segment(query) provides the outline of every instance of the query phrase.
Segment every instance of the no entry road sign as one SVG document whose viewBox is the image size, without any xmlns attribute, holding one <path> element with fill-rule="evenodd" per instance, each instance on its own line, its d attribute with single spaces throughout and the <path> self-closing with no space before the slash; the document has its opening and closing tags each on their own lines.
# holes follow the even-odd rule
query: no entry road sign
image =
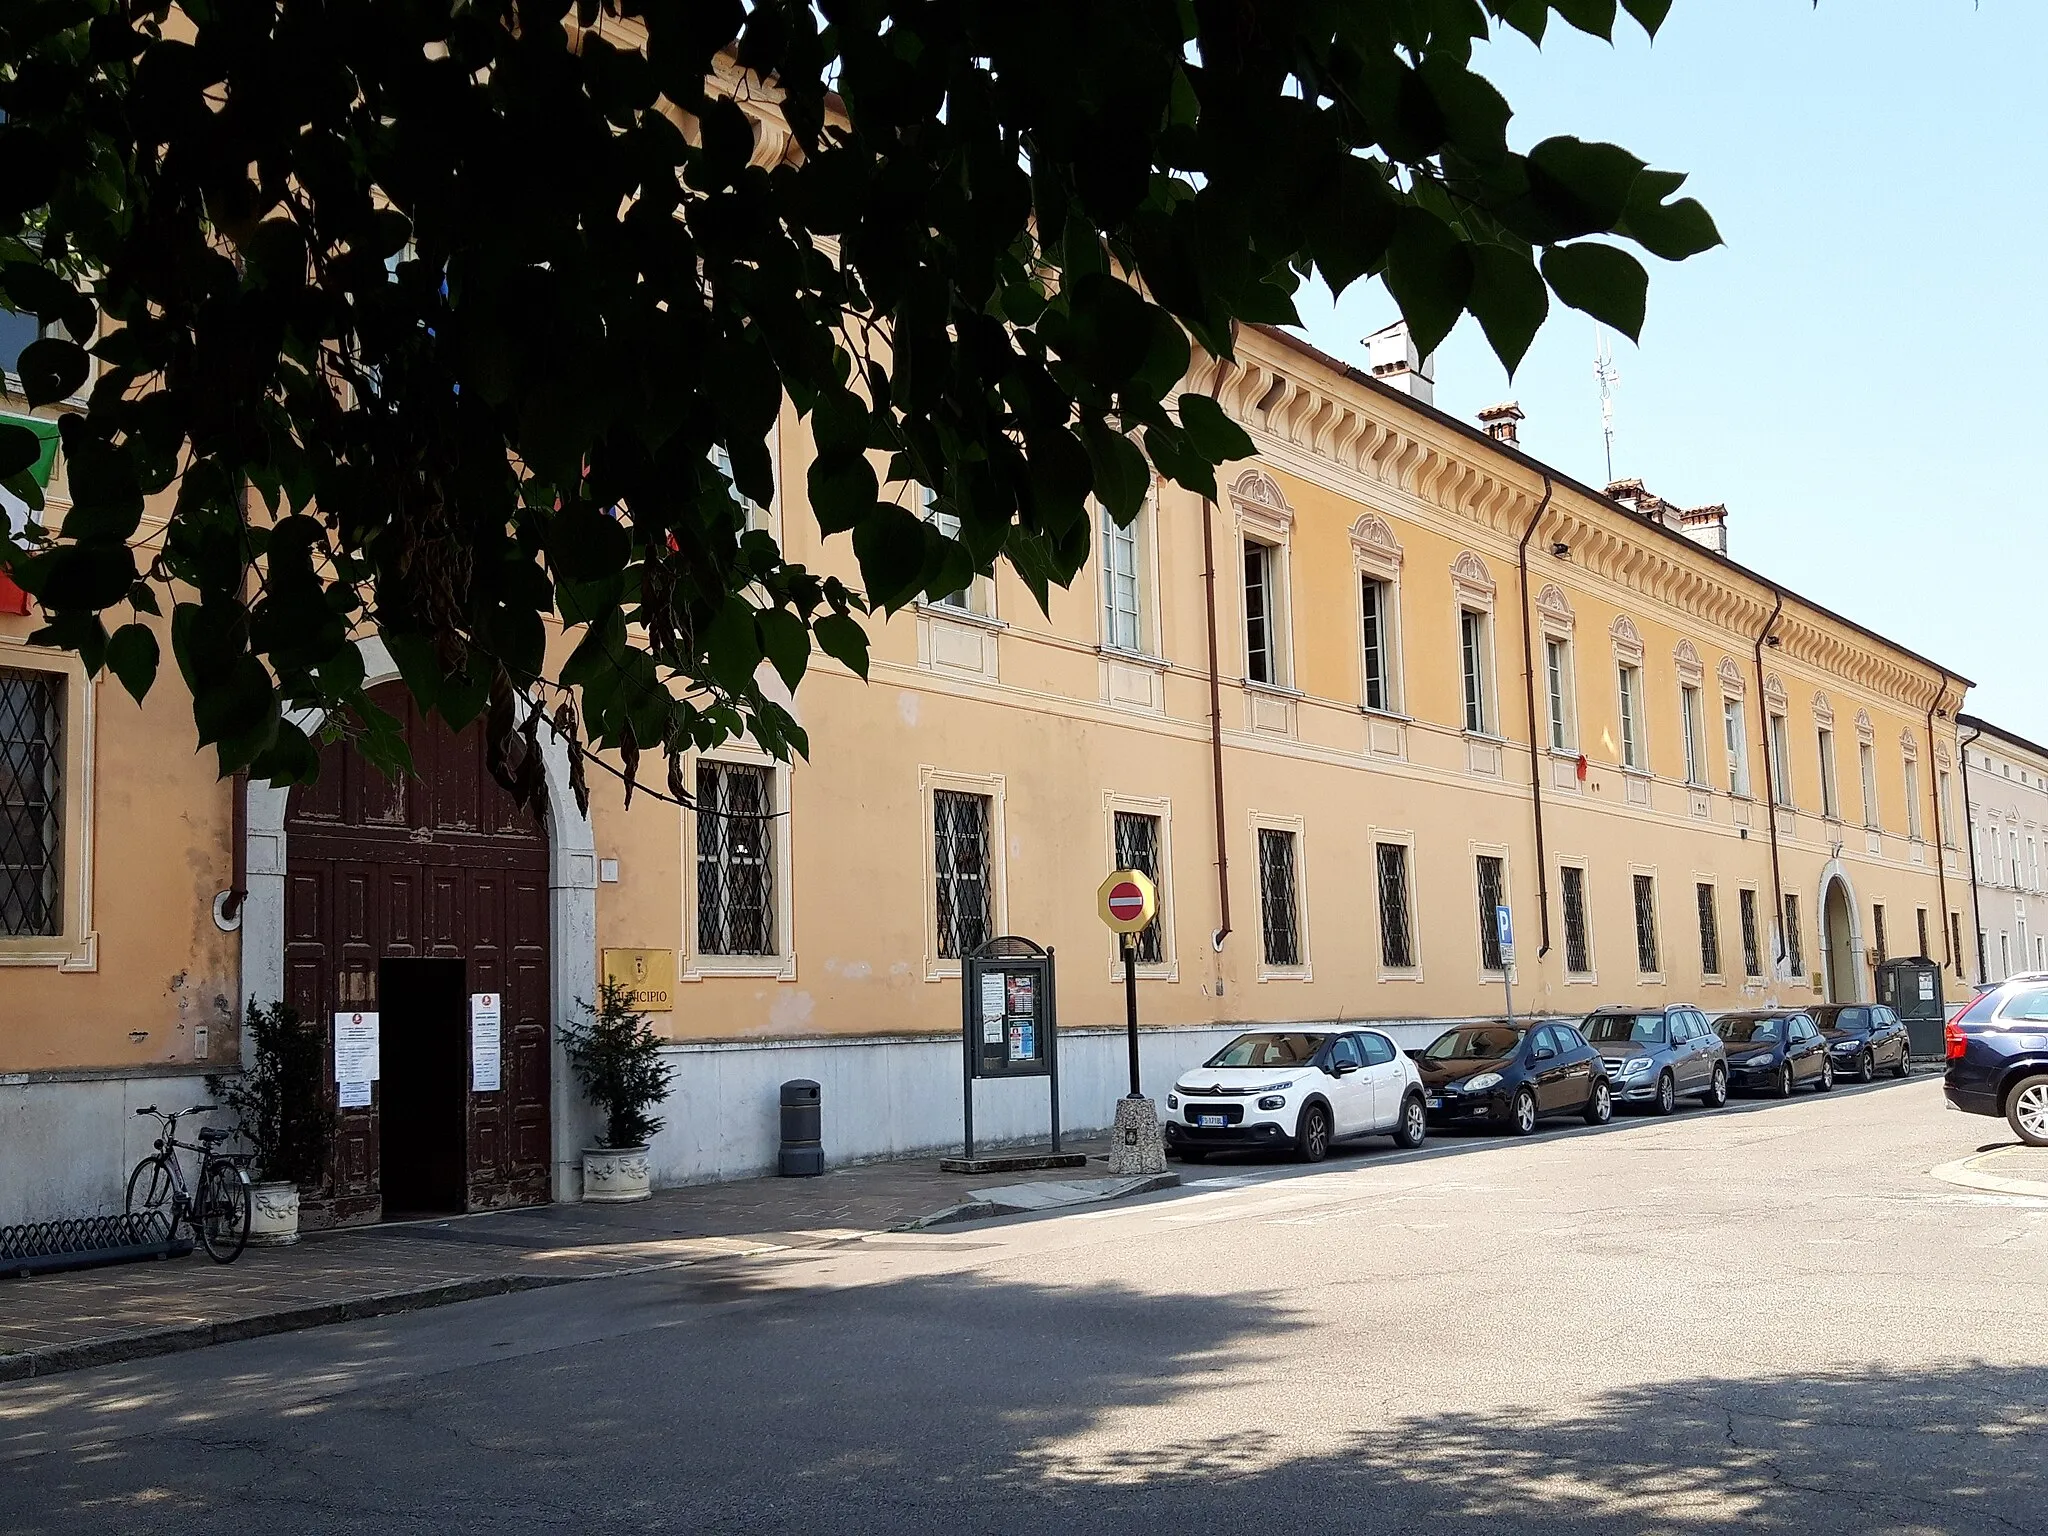
<svg viewBox="0 0 2048 1536">
<path fill-rule="evenodd" d="M 1120 870 L 1112 873 L 1103 883 L 1098 892 L 1099 914 L 1112 931 L 1122 934 L 1136 934 L 1150 924 L 1157 912 L 1157 890 L 1148 876 L 1138 870 Z"/>
</svg>

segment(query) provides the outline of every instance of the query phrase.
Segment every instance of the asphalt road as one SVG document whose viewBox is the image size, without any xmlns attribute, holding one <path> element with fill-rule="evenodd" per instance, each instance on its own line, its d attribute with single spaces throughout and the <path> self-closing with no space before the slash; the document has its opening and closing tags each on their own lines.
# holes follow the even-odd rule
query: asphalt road
<svg viewBox="0 0 2048 1536">
<path fill-rule="evenodd" d="M 1376 1147 L 1343 1152 L 1319 1170 L 1212 1163 L 1183 1191 L 1119 1207 L 541 1291 L 0 1388 L 0 1531 L 523 1531 L 1396 1532 L 1911 1532 L 2048 1532 L 2047 1201 L 1976 1194 L 1928 1179 L 1926 1169 L 2003 1138 L 2003 1125 L 1943 1111 L 1938 1082 L 1923 1078 L 1817 1098 L 1550 1132 L 1532 1141 L 1438 1138 L 1413 1155 Z"/>
</svg>

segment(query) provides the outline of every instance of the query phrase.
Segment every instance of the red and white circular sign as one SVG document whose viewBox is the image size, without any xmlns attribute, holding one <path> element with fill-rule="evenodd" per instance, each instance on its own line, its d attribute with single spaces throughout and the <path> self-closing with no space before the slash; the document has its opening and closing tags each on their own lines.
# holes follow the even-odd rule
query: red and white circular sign
<svg viewBox="0 0 2048 1536">
<path fill-rule="evenodd" d="M 1136 920 L 1143 915 L 1145 904 L 1145 895 L 1134 883 L 1124 882 L 1114 886 L 1108 898 L 1108 906 L 1113 916 L 1123 921 Z"/>
<path fill-rule="evenodd" d="M 1156 886 L 1142 871 L 1125 869 L 1112 872 L 1098 890 L 1098 908 L 1103 921 L 1114 931 L 1127 934 L 1142 931 L 1154 918 L 1158 911 Z"/>
</svg>

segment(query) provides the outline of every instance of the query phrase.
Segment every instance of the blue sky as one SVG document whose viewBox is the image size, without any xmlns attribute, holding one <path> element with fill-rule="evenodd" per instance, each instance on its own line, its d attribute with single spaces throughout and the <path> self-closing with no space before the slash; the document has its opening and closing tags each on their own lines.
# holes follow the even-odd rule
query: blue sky
<svg viewBox="0 0 2048 1536">
<path fill-rule="evenodd" d="M 1726 246 L 1678 266 L 1651 261 L 1649 316 L 1639 348 L 1616 336 L 1616 471 L 1683 505 L 1726 502 L 1734 558 L 1975 680 L 1967 708 L 2036 741 L 2048 741 L 2048 531 L 2042 528 L 2042 448 L 2048 448 L 2048 216 L 2039 193 L 2048 146 L 2048 2 L 2033 0 L 1688 0 L 1679 0 L 1654 46 L 1625 23 L 1613 48 L 1555 24 L 1541 52 L 1511 34 L 1482 51 L 1480 65 L 1514 105 L 1517 148 L 1561 132 L 1622 143 L 1654 165 L 1692 173 L 1687 189 L 1713 211 Z M 1534 455 L 1595 486 L 1605 482 L 1591 319 L 1559 305 L 1511 383 L 1468 316 L 1438 354 L 1436 404 L 1457 415 L 1512 397 L 1528 412 L 1522 443 Z M 1356 284 L 1333 309 L 1326 293 L 1302 295 L 1308 337 L 1337 356 L 1363 360 L 1359 339 L 1397 313 L 1378 284 Z"/>
</svg>

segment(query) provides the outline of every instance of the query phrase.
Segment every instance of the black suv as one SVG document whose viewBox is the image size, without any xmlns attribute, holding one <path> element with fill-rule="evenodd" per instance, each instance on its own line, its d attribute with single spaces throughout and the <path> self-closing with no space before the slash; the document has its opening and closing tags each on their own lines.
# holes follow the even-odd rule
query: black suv
<svg viewBox="0 0 2048 1536">
<path fill-rule="evenodd" d="M 1910 1048 L 1906 1026 L 1891 1008 L 1880 1004 L 1831 1004 L 1814 1006 L 1806 1010 L 1826 1039 L 1838 1076 L 1848 1076 L 1866 1084 L 1873 1081 L 1881 1067 L 1895 1078 L 1904 1078 L 1910 1073 Z"/>
<path fill-rule="evenodd" d="M 1726 1103 L 1729 1082 L 1723 1043 L 1699 1009 L 1688 1004 L 1646 1008 L 1621 1005 L 1602 1007 L 1586 1017 L 1580 1028 L 1587 1041 L 1600 1053 L 1617 1104 L 1646 1104 L 1659 1114 L 1670 1114 L 1680 1096 L 1695 1096 L 1711 1108 Z"/>
</svg>

